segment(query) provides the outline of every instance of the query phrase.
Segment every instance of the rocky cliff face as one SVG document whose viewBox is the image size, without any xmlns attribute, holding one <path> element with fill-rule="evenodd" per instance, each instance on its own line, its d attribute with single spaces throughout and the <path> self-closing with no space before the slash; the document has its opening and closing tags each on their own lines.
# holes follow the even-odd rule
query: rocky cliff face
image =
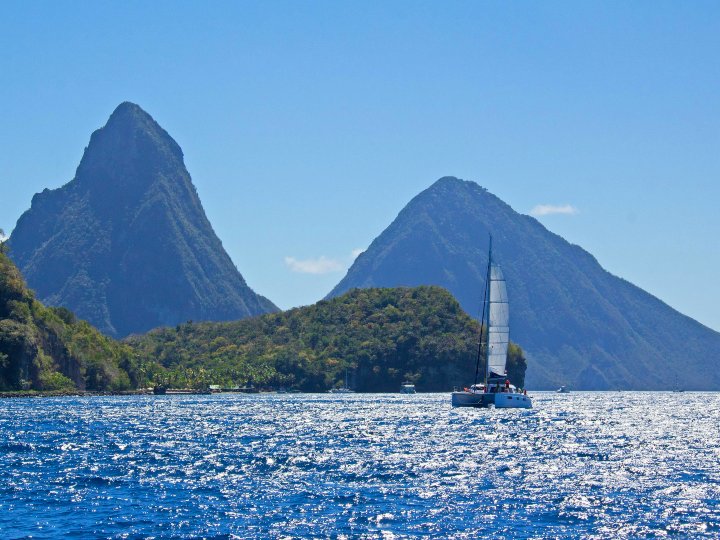
<svg viewBox="0 0 720 540">
<path fill-rule="evenodd" d="M 21 216 L 8 243 L 11 256 L 41 300 L 50 305 L 67 307 L 109 335 L 119 337 L 189 320 L 232 320 L 278 310 L 271 302 L 250 289 L 230 259 L 208 221 L 183 160 L 183 154 L 177 143 L 139 106 L 126 102 L 117 107 L 104 127 L 93 133 L 73 180 L 59 189 L 45 190 L 33 197 L 31 208 Z"/>
<path fill-rule="evenodd" d="M 681 314 L 648 293 L 604 270 L 590 254 L 547 230 L 536 219 L 516 213 L 511 207 L 473 182 L 446 176 L 413 199 L 390 225 L 355 262 L 345 277 L 328 296 L 336 296 L 352 288 L 439 285 L 451 291 L 467 312 L 474 315 L 480 313 L 487 261 L 488 237 L 492 232 L 495 259 L 502 267 L 507 280 L 511 321 L 511 339 L 523 347 L 528 358 L 527 387 L 551 389 L 565 383 L 576 389 L 666 389 L 677 387 L 720 390 L 720 334 Z"/>
</svg>

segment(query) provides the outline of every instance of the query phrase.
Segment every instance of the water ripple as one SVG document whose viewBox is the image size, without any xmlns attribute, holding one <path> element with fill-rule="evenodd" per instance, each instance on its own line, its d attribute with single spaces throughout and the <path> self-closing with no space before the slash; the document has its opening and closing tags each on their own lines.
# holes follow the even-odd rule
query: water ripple
<svg viewBox="0 0 720 540">
<path fill-rule="evenodd" d="M 535 409 L 527 411 L 451 409 L 448 395 L 283 395 L 153 396 L 3 400 L 0 405 L 0 534 L 4 538 L 259 538 L 480 538 L 589 538 L 720 537 L 720 395 L 705 393 L 576 393 L 564 395 L 538 393 Z"/>
</svg>

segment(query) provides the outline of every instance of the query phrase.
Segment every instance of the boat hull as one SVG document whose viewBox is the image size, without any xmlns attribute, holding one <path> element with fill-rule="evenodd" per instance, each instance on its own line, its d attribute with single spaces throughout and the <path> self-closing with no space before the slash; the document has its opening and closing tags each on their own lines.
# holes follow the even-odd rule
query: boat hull
<svg viewBox="0 0 720 540">
<path fill-rule="evenodd" d="M 497 408 L 532 408 L 532 401 L 530 397 L 524 394 L 516 393 L 484 393 L 462 392 L 452 392 L 452 407 L 468 407 L 485 408 L 491 405 Z"/>
<path fill-rule="evenodd" d="M 530 397 L 524 394 L 518 393 L 494 393 L 495 401 L 495 408 L 532 408 L 532 401 Z"/>
<path fill-rule="evenodd" d="M 452 407 L 487 407 L 491 404 L 494 404 L 494 394 L 484 393 L 466 392 L 452 392 Z"/>
</svg>

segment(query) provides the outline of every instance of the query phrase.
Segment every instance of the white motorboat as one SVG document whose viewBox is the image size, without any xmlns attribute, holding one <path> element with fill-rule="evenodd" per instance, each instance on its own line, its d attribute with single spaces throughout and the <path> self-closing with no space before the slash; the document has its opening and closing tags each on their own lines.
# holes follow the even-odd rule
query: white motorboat
<svg viewBox="0 0 720 540">
<path fill-rule="evenodd" d="M 401 386 L 400 393 L 405 394 L 415 394 L 416 392 L 415 385 L 411 383 L 403 383 Z"/>
<path fill-rule="evenodd" d="M 560 393 L 570 393 L 570 390 L 564 385 L 563 385 L 555 392 Z"/>
<path fill-rule="evenodd" d="M 470 387 L 452 393 L 452 407 L 459 407 L 531 408 L 532 400 L 526 391 L 522 391 L 510 383 L 506 373 L 507 354 L 509 343 L 509 309 L 505 279 L 499 266 L 492 261 L 492 236 L 489 250 L 483 314 L 481 322 L 481 335 L 476 364 L 475 381 Z M 484 350 L 485 371 L 483 384 L 477 381 L 481 357 Z M 487 320 L 487 330 L 483 335 L 482 328 Z"/>
</svg>

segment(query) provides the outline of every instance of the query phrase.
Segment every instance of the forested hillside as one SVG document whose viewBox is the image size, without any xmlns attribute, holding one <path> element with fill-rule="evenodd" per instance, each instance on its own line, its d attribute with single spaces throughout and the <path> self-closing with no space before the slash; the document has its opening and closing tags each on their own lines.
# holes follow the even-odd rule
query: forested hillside
<svg viewBox="0 0 720 540">
<path fill-rule="evenodd" d="M 0 244 L 0 390 L 72 390 L 76 389 L 120 391 L 135 387 L 137 383 L 132 363 L 133 352 L 129 347 L 103 335 L 89 324 L 76 318 L 73 313 L 64 308 L 45 307 L 26 286 L 20 273 L 4 252 L 6 247 Z"/>
<path fill-rule="evenodd" d="M 469 385 L 474 374 L 479 330 L 479 324 L 465 313 L 450 293 L 438 287 L 353 290 L 340 297 L 310 306 L 235 322 L 217 323 L 189 323 L 154 331 L 142 336 L 133 336 L 127 340 L 141 358 L 143 372 L 150 373 L 160 365 L 164 372 L 152 372 L 153 379 L 168 377 L 170 385 L 207 383 L 296 388 L 305 391 L 323 391 L 342 384 L 347 370 L 350 386 L 358 391 L 397 392 L 403 380 L 414 382 L 420 391 L 449 391 L 454 385 Z M 524 386 L 525 362 L 520 348 L 512 344 L 509 356 L 508 374 L 517 386 Z"/>
<path fill-rule="evenodd" d="M 455 299 L 446 291 L 437 287 L 353 290 L 341 297 L 285 312 L 225 323 L 187 323 L 157 330 L 119 342 L 103 334 L 65 308 L 46 307 L 38 301 L 0 245 L 0 390 L 71 390 L 120 391 L 160 384 L 178 387 L 205 387 L 211 383 L 227 386 L 251 384 L 261 388 L 284 388 L 321 392 L 343 383 L 347 371 L 350 386 L 359 391 L 396 392 L 404 381 L 414 382 L 420 391 L 446 391 L 457 385 L 469 385 L 475 372 L 479 324 L 464 313 Z M 509 378 L 522 387 L 526 366 L 521 349 L 512 344 L 509 356 Z"/>
</svg>

